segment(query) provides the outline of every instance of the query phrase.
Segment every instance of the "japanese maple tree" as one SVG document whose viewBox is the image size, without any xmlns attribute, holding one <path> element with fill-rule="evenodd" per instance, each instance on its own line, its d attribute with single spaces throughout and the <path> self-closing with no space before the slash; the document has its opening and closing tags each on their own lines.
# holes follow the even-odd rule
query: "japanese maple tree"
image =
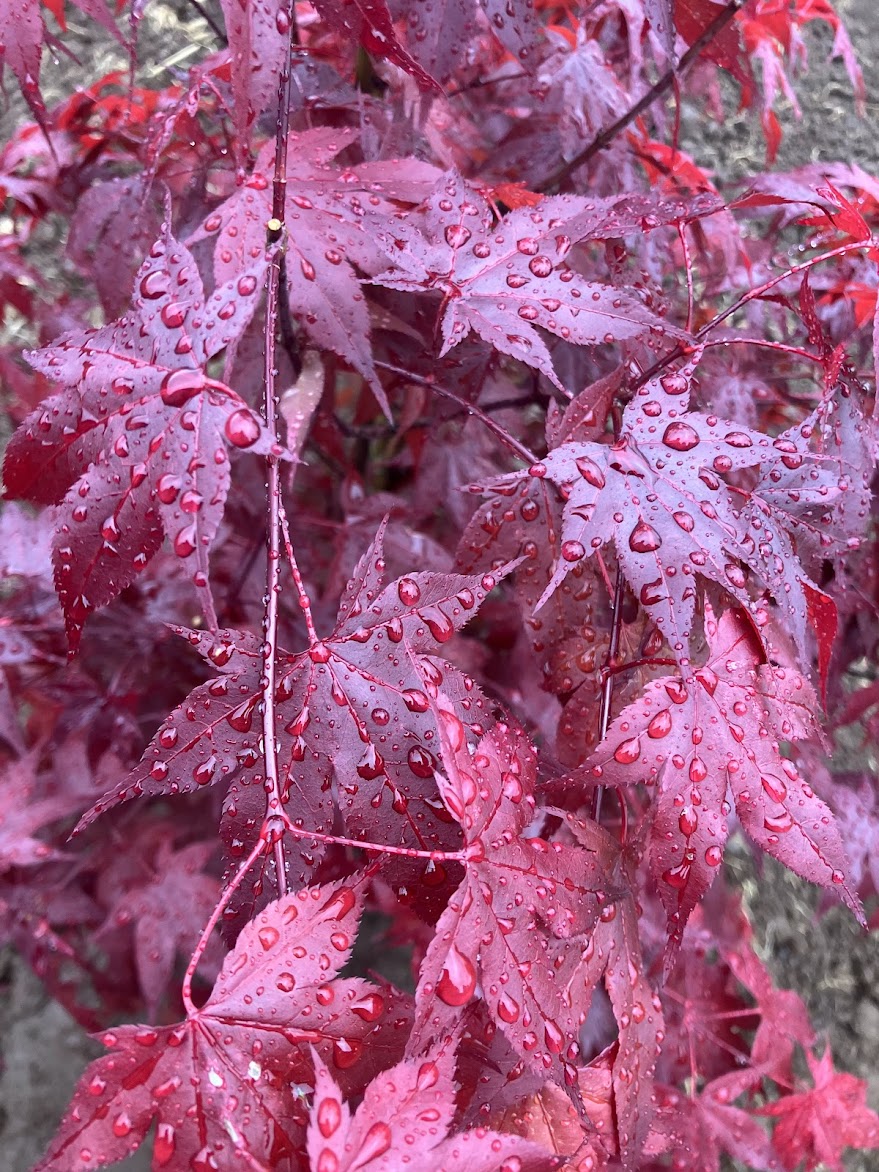
<svg viewBox="0 0 879 1172">
<path fill-rule="evenodd" d="M 838 1068 L 797 993 L 776 987 L 724 858 L 729 850 L 769 855 L 840 901 L 865 930 L 879 923 L 877 552 L 873 494 L 879 354 L 879 180 L 845 160 L 778 171 L 778 94 L 793 100 L 809 23 L 828 26 L 859 105 L 866 96 L 855 49 L 830 0 L 447 0 L 191 1 L 201 39 L 167 68 L 152 61 L 137 28 L 150 9 L 75 0 L 81 21 L 114 46 L 120 67 L 55 103 L 44 98 L 44 57 L 67 44 L 64 4 L 0 4 L 0 62 L 28 112 L 0 155 L 5 237 L 0 244 L 0 364 L 6 417 L 0 552 L 0 933 L 107 1052 L 87 1068 L 37 1170 L 102 1168 L 147 1145 L 155 1172 L 326 1172 L 719 1169 L 727 1156 L 752 1169 L 841 1167 L 845 1148 L 879 1149 L 879 1125 L 861 1078 Z M 767 168 L 743 185 L 718 180 L 678 141 L 684 104 L 720 119 L 730 86 L 763 127 Z M 859 736 L 864 768 L 843 768 L 835 749 Z"/>
</svg>

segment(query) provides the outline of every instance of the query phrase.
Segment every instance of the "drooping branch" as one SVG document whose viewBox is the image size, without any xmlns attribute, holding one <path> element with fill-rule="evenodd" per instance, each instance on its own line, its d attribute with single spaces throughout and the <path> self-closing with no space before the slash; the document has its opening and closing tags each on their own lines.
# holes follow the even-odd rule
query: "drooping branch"
<svg viewBox="0 0 879 1172">
<path fill-rule="evenodd" d="M 553 194 L 578 169 L 607 147 L 619 134 L 670 89 L 680 75 L 685 72 L 704 50 L 732 20 L 744 4 L 746 0 L 731 0 L 706 27 L 681 58 L 676 68 L 668 69 L 642 97 L 613 123 L 598 134 L 586 147 L 570 160 L 558 167 L 538 189 Z"/>
</svg>

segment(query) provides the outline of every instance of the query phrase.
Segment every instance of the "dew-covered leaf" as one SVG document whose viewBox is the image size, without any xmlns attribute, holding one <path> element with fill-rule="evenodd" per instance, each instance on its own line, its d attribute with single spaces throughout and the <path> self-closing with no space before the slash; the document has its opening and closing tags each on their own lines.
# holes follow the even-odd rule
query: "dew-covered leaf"
<svg viewBox="0 0 879 1172">
<path fill-rule="evenodd" d="M 789 1172 L 802 1167 L 811 1172 L 822 1164 L 838 1172 L 843 1170 L 842 1155 L 847 1146 L 865 1150 L 879 1148 L 879 1117 L 866 1104 L 866 1082 L 848 1073 L 836 1071 L 829 1046 L 819 1060 L 807 1053 L 807 1060 L 815 1087 L 799 1089 L 760 1109 L 759 1114 L 778 1117 L 772 1140 L 784 1166 Z"/>
<path fill-rule="evenodd" d="M 654 214 L 659 205 L 647 200 L 590 200 L 566 195 L 544 199 L 537 207 L 516 209 L 495 225 L 492 210 L 482 195 L 453 171 L 440 180 L 420 217 L 374 217 L 376 237 L 394 266 L 374 276 L 375 283 L 403 291 L 436 290 L 443 294 L 441 357 L 473 331 L 499 351 L 533 366 L 561 388 L 547 345 L 534 327 L 539 326 L 565 340 L 578 345 L 596 345 L 645 336 L 658 339 L 680 333 L 650 310 L 632 291 L 583 278 L 568 258 L 573 244 L 589 239 L 604 239 L 640 229 L 646 216 L 655 227 L 662 221 Z"/>
<path fill-rule="evenodd" d="M 599 892 L 607 888 L 600 854 L 530 836 L 526 831 L 534 816 L 535 753 L 523 731 L 505 723 L 496 724 L 470 752 L 464 726 L 441 695 L 439 709 L 442 757 L 438 778 L 444 803 L 465 831 L 465 877 L 444 911 L 422 965 L 416 997 L 416 1040 L 430 1037 L 478 994 L 496 1023 L 529 1066 L 547 1072 L 561 1085 L 575 1081 L 578 1032 L 588 1007 L 582 982 L 575 988 L 569 984 L 579 963 L 579 949 L 571 942 L 593 929 L 600 911 Z"/>
<path fill-rule="evenodd" d="M 337 808 L 349 835 L 388 845 L 441 850 L 458 845 L 455 825 L 439 798 L 433 774 L 437 767 L 436 722 L 431 700 L 442 687 L 462 719 L 477 726 L 489 723 L 487 703 L 473 679 L 437 655 L 474 614 L 501 576 L 413 573 L 385 586 L 381 531 L 361 561 L 343 598 L 334 632 L 300 653 L 278 652 L 275 701 L 283 796 L 293 820 L 304 830 L 329 831 Z M 210 635 L 196 632 L 186 635 L 223 675 L 197 687 L 160 727 L 137 768 L 80 820 L 80 831 L 106 810 L 135 797 L 192 792 L 217 782 L 230 786 L 224 809 L 224 836 L 235 860 L 252 849 L 261 828 L 266 804 L 262 790 L 261 655 L 254 637 L 231 630 Z M 447 879 L 444 868 L 401 858 L 396 866 L 412 878 L 421 874 L 424 888 L 442 889 Z"/>
<path fill-rule="evenodd" d="M 453 1089 L 455 1073 L 454 1052 L 449 1046 L 415 1060 L 404 1061 L 379 1075 L 367 1086 L 362 1103 L 352 1113 L 333 1075 L 319 1057 L 315 1058 L 316 1084 L 308 1131 L 308 1150 L 312 1169 L 331 1168 L 340 1172 L 351 1172 L 367 1166 L 375 1172 L 394 1172 L 414 1165 L 422 1172 L 542 1172 L 551 1166 L 545 1149 L 530 1141 L 480 1127 L 450 1134 L 455 1108 Z"/>
<path fill-rule="evenodd" d="M 750 624 L 740 612 L 728 611 L 717 621 L 708 608 L 706 623 L 711 651 L 708 660 L 688 681 L 674 675 L 651 681 L 636 701 L 621 712 L 583 770 L 597 782 L 613 785 L 647 784 L 654 788 L 650 856 L 651 873 L 667 911 L 672 942 L 678 941 L 691 911 L 711 884 L 721 864 L 733 809 L 748 835 L 760 846 L 804 878 L 836 891 L 857 916 L 862 915 L 859 899 L 846 874 L 847 856 L 831 812 L 781 750 L 779 741 L 804 740 L 816 735 L 817 698 L 809 682 L 795 669 L 766 664 Z"/>
<path fill-rule="evenodd" d="M 228 1167 L 239 1136 L 256 1159 L 270 1162 L 273 1168 L 293 1170 L 304 1139 L 308 1112 L 292 1088 L 314 1084 L 314 1057 L 330 1066 L 349 1093 L 363 1088 L 372 1075 L 399 1057 L 408 1016 L 403 1000 L 359 978 L 340 979 L 336 975 L 350 954 L 362 905 L 361 881 L 356 879 L 298 891 L 268 906 L 244 931 L 224 964 L 209 1000 L 178 1025 L 157 1027 L 126 1025 L 104 1033 L 101 1039 L 110 1052 L 92 1063 L 81 1079 L 68 1112 L 38 1169 L 42 1172 L 64 1172 L 71 1167 L 98 1168 L 126 1157 L 141 1144 L 155 1122 L 153 1168 Z"/>
<path fill-rule="evenodd" d="M 65 613 L 71 653 L 76 650 L 87 614 L 117 596 L 146 565 L 167 534 L 176 555 L 190 565 L 196 586 L 207 582 L 209 550 L 222 517 L 230 481 L 229 449 L 268 454 L 274 450 L 262 421 L 233 390 L 207 376 L 208 361 L 236 340 L 252 315 L 261 292 L 266 260 L 260 255 L 239 278 L 221 285 L 206 299 L 196 264 L 188 250 L 166 230 L 137 274 L 133 311 L 107 326 L 64 335 L 52 345 L 29 355 L 30 364 L 64 388 L 45 401 L 22 425 L 7 447 L 3 473 L 9 495 L 45 503 L 61 502 L 53 548 L 56 585 Z"/>
</svg>

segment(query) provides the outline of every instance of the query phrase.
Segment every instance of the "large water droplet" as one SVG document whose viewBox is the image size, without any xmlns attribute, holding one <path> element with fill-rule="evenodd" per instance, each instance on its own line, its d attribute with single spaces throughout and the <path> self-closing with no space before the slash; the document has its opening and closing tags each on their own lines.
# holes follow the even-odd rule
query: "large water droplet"
<svg viewBox="0 0 879 1172">
<path fill-rule="evenodd" d="M 387 1152 L 391 1146 L 392 1140 L 392 1132 L 388 1125 L 382 1122 L 376 1122 L 369 1129 L 360 1143 L 355 1161 L 350 1165 L 351 1169 L 364 1167 Z"/>
<path fill-rule="evenodd" d="M 681 813 L 679 817 L 679 827 L 681 834 L 687 837 L 691 836 L 698 829 L 698 818 L 696 812 L 690 807 L 686 807 Z"/>
<path fill-rule="evenodd" d="M 261 426 L 255 415 L 248 408 L 240 408 L 234 412 L 227 418 L 224 429 L 227 438 L 231 444 L 242 449 L 250 447 L 257 442 L 261 433 Z"/>
<path fill-rule="evenodd" d="M 668 425 L 662 437 L 663 443 L 672 450 L 683 452 L 691 450 L 699 444 L 699 437 L 697 432 L 689 425 L 681 421 L 675 421 Z"/>
<path fill-rule="evenodd" d="M 421 590 L 417 582 L 411 578 L 405 577 L 400 579 L 397 585 L 397 590 L 400 600 L 405 606 L 410 607 L 414 606 L 420 601 L 421 595 Z"/>
<path fill-rule="evenodd" d="M 621 764 L 631 764 L 638 760 L 641 750 L 640 742 L 637 736 L 624 741 L 619 745 L 614 753 L 614 759 Z"/>
<path fill-rule="evenodd" d="M 600 489 L 604 487 L 606 483 L 606 479 L 603 471 L 595 461 L 588 457 L 583 456 L 576 460 L 576 466 L 581 476 L 590 484 L 595 488 Z"/>
<path fill-rule="evenodd" d="M 424 779 L 433 777 L 435 770 L 435 762 L 433 757 L 427 750 L 420 746 L 415 746 L 407 752 L 407 763 L 412 773 L 419 777 Z"/>
<path fill-rule="evenodd" d="M 780 804 L 784 802 L 787 796 L 787 786 L 780 778 L 761 776 L 762 787 L 769 797 Z"/>
<path fill-rule="evenodd" d="M 662 539 L 656 530 L 642 519 L 629 534 L 629 546 L 634 552 L 643 553 L 652 552 L 660 548 L 662 544 Z"/>
<path fill-rule="evenodd" d="M 471 239 L 472 233 L 467 227 L 461 224 L 451 224 L 446 227 L 444 232 L 445 240 L 451 248 L 457 249 L 463 246 Z"/>
<path fill-rule="evenodd" d="M 658 712 L 653 716 L 648 724 L 647 729 L 648 736 L 653 739 L 661 739 L 668 735 L 672 728 L 672 719 L 670 710 L 665 709 Z"/>
<path fill-rule="evenodd" d="M 504 1022 L 508 1024 L 512 1024 L 516 1022 L 520 1016 L 521 1010 L 519 1003 L 505 991 L 502 992 L 498 1002 L 497 1011 L 498 1016 Z"/>
<path fill-rule="evenodd" d="M 329 1097 L 320 1102 L 316 1115 L 318 1127 L 324 1138 L 330 1138 L 337 1130 L 341 1123 L 342 1117 L 341 1107 L 337 1099 Z"/>
<path fill-rule="evenodd" d="M 452 944 L 449 949 L 436 989 L 438 997 L 449 1006 L 458 1007 L 465 1005 L 471 1000 L 476 988 L 476 970 L 471 961 Z"/>
<path fill-rule="evenodd" d="M 438 607 L 431 607 L 420 612 L 420 616 L 435 640 L 440 643 L 446 643 L 454 635 L 454 625 L 451 619 Z"/>
<path fill-rule="evenodd" d="M 265 925 L 258 930 L 258 938 L 263 949 L 267 951 L 274 947 L 277 943 L 280 937 L 278 930 L 270 925 Z"/>
<path fill-rule="evenodd" d="M 203 371 L 194 369 L 181 369 L 172 372 L 165 376 L 161 384 L 160 391 L 161 398 L 166 405 L 177 407 L 183 406 L 196 394 L 204 389 L 205 381 Z"/>
</svg>

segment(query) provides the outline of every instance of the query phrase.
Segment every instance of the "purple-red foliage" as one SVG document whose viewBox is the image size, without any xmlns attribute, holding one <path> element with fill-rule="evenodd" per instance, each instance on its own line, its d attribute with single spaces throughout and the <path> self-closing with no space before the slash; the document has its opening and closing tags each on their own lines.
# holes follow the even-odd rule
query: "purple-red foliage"
<svg viewBox="0 0 879 1172">
<path fill-rule="evenodd" d="M 804 26 L 827 23 L 860 103 L 865 95 L 855 53 L 829 0 L 436 0 L 221 1 L 216 49 L 161 91 L 140 86 L 136 3 L 124 32 L 104 0 L 74 0 L 127 49 L 132 65 L 49 109 L 39 89 L 42 48 L 65 39 L 63 3 L 0 3 L 0 56 L 36 117 L 1 148 L 0 186 L 11 234 L 0 243 L 0 324 L 31 346 L 0 350 L 8 429 L 0 544 L 0 932 L 108 1051 L 88 1068 L 39 1170 L 100 1168 L 149 1143 L 155 1172 L 340 1172 L 718 1169 L 724 1153 L 753 1169 L 840 1166 L 844 1147 L 879 1148 L 879 1122 L 857 1077 L 836 1070 L 798 995 L 776 987 L 754 948 L 748 916 L 722 874 L 730 835 L 836 895 L 862 923 L 878 923 L 877 562 L 874 505 L 879 181 L 841 159 L 724 188 L 677 143 L 676 102 L 722 117 L 722 72 L 762 121 L 770 163 L 781 141 L 775 101 L 805 57 Z M 835 739 L 859 726 L 865 769 L 834 769 Z M 46 239 L 66 227 L 66 257 L 45 265 Z"/>
</svg>

